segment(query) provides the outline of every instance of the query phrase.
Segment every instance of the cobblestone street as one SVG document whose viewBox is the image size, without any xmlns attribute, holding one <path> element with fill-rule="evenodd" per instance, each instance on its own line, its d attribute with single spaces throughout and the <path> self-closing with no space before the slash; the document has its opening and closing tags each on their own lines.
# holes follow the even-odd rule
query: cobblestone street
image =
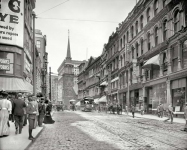
<svg viewBox="0 0 187 150">
<path fill-rule="evenodd" d="M 47 125 L 46 124 L 44 129 L 37 139 L 33 142 L 29 148 L 29 150 L 60 150 L 58 149 L 65 150 L 113 150 L 117 149 L 122 150 L 149 150 L 153 149 L 164 150 L 174 150 L 187 149 L 187 133 L 180 131 L 184 125 L 176 123 L 172 124 L 169 122 L 165 123 L 161 121 L 139 118 L 133 118 L 129 116 L 123 115 L 117 115 L 101 113 L 91 112 L 82 112 L 78 111 L 74 112 L 64 111 L 66 112 L 58 112 L 54 113 L 53 118 L 56 121 L 55 124 Z"/>
</svg>

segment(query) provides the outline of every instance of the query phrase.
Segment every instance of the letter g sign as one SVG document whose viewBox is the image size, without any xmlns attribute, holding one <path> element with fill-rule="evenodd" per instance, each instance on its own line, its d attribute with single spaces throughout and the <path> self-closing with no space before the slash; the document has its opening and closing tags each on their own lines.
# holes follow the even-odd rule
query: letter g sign
<svg viewBox="0 0 187 150">
<path fill-rule="evenodd" d="M 10 0 L 8 4 L 10 10 L 16 13 L 19 13 L 20 11 L 20 1 L 18 0 Z"/>
</svg>

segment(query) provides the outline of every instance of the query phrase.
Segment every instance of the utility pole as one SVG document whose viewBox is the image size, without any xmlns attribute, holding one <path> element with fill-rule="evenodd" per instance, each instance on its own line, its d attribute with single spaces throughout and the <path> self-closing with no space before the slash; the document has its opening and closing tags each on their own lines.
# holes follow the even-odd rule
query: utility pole
<svg viewBox="0 0 187 150">
<path fill-rule="evenodd" d="M 36 61 L 35 46 L 35 20 L 36 16 L 35 12 L 32 13 L 33 17 L 33 93 L 35 97 L 36 95 Z"/>
<path fill-rule="evenodd" d="M 49 93 L 49 98 L 52 102 L 51 97 L 51 67 L 49 67 L 49 87 L 50 85 L 49 90 L 50 90 Z"/>
</svg>

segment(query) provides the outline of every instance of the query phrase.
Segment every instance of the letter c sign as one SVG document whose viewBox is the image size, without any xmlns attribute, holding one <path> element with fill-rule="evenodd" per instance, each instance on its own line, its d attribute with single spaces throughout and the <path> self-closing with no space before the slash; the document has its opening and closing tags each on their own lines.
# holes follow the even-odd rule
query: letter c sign
<svg viewBox="0 0 187 150">
<path fill-rule="evenodd" d="M 20 1 L 18 0 L 10 0 L 8 4 L 10 10 L 16 13 L 19 13 L 20 11 Z"/>
</svg>

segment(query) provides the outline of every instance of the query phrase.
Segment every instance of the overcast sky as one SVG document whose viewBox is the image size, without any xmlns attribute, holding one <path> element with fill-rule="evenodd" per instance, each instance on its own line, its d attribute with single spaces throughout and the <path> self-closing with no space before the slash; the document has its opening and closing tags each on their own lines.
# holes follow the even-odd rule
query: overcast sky
<svg viewBox="0 0 187 150">
<path fill-rule="evenodd" d="M 97 57 L 102 54 L 103 44 L 107 43 L 108 39 L 112 32 L 114 32 L 118 26 L 118 23 L 124 21 L 130 11 L 132 10 L 136 3 L 136 0 L 44 0 L 36 0 L 36 7 L 34 11 L 38 17 L 36 20 L 36 29 L 40 29 L 43 34 L 47 36 L 47 45 L 46 49 L 48 53 L 49 66 L 52 68 L 52 72 L 57 73 L 57 69 L 65 58 L 67 53 L 68 33 L 68 29 L 70 32 L 70 41 L 71 55 L 73 60 L 85 60 L 91 57 L 89 56 Z M 79 20 L 94 20 L 92 21 L 77 21 Z M 51 8 L 59 4 L 59 6 L 49 10 Z M 108 22 L 96 22 L 98 21 L 110 21 Z M 42 19 L 44 18 L 54 18 L 52 19 Z M 59 19 L 68 19 L 66 20 L 57 20 Z"/>
</svg>

